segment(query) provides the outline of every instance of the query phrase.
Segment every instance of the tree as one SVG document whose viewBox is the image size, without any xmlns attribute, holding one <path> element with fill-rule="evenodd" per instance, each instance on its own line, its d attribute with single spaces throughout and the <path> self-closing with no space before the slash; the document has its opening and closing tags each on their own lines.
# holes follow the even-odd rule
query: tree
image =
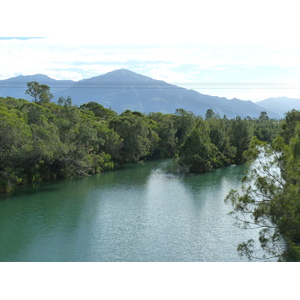
<svg viewBox="0 0 300 300">
<path fill-rule="evenodd" d="M 175 137 L 176 131 L 174 127 L 174 123 L 171 115 L 167 114 L 163 114 L 159 112 L 154 113 L 150 113 L 149 117 L 152 122 L 152 126 L 158 135 L 158 142 L 157 149 L 155 149 L 155 156 L 163 158 L 164 157 L 172 157 L 176 154 L 177 138 Z"/>
<path fill-rule="evenodd" d="M 176 131 L 176 137 L 178 142 L 178 146 L 182 145 L 188 135 L 196 124 L 196 119 L 195 115 L 191 112 L 188 112 L 181 108 L 180 109 L 176 109 L 175 114 L 173 117 L 173 122 L 176 127 L 174 128 L 178 131 Z"/>
<path fill-rule="evenodd" d="M 0 105 L 0 176 L 0 192 L 6 192 L 10 190 L 13 185 L 21 182 L 22 180 L 20 174 L 23 164 L 27 161 L 28 155 L 32 150 L 31 139 L 32 137 L 30 129 L 23 114 L 16 110 L 12 109 L 10 110 L 6 107 Z"/>
<path fill-rule="evenodd" d="M 210 118 L 206 121 L 209 126 L 209 135 L 212 143 L 216 146 L 218 150 L 214 167 L 220 167 L 229 165 L 233 163 L 236 155 L 236 146 L 231 145 L 227 125 L 226 126 L 227 121 L 225 118 L 221 119 L 222 118 Z"/>
<path fill-rule="evenodd" d="M 281 133 L 280 133 L 283 138 L 285 143 L 288 143 L 290 140 L 294 135 L 297 124 L 299 124 L 300 120 L 300 112 L 294 109 L 285 114 L 287 115 L 286 116 L 283 122 L 281 127 L 282 127 Z"/>
<path fill-rule="evenodd" d="M 122 159 L 120 152 L 122 147 L 123 141 L 117 133 L 111 128 L 109 128 L 107 124 L 99 121 L 95 121 L 93 125 L 96 131 L 97 135 L 95 140 L 93 144 L 93 147 L 96 154 L 98 154 L 104 152 L 110 155 L 113 160 L 117 161 Z"/>
<path fill-rule="evenodd" d="M 275 214 L 274 210 L 279 203 L 278 198 L 280 190 L 283 186 L 283 182 L 278 173 L 278 165 L 276 164 L 276 158 L 272 156 L 272 152 L 265 148 L 255 162 L 254 166 L 243 180 L 243 184 L 242 191 L 231 190 L 224 202 L 232 204 L 233 210 L 230 214 L 236 219 L 235 226 L 245 229 L 260 229 L 259 234 L 259 248 L 253 239 L 240 243 L 237 248 L 241 256 L 246 256 L 249 260 L 256 259 L 268 260 L 281 257 L 283 252 L 283 246 L 284 242 L 274 221 L 279 215 Z M 257 253 L 263 253 L 260 257 Z"/>
<path fill-rule="evenodd" d="M 34 81 L 30 82 L 28 82 L 27 85 L 28 88 L 25 93 L 26 94 L 30 95 L 33 99 L 34 102 L 39 103 L 48 103 L 53 97 L 53 96 L 50 92 L 50 87 L 44 84 L 39 84 L 38 82 Z"/>
<path fill-rule="evenodd" d="M 67 106 L 71 106 L 72 104 L 72 100 L 70 96 L 68 96 L 66 100 L 64 97 L 59 97 L 57 103 L 59 105 Z"/>
<path fill-rule="evenodd" d="M 95 116 L 100 118 L 107 119 L 117 115 L 117 113 L 109 109 L 105 108 L 100 104 L 96 102 L 93 102 L 91 101 L 80 106 L 81 110 L 82 109 L 88 110 L 93 112 Z"/>
<path fill-rule="evenodd" d="M 269 118 L 267 114 L 268 113 L 264 111 L 260 113 L 259 120 L 263 122 L 264 121 L 270 120 L 269 119 Z"/>
<path fill-rule="evenodd" d="M 271 143 L 274 138 L 278 135 L 280 127 L 279 126 L 280 122 L 278 120 L 272 119 L 269 118 L 266 112 L 262 112 L 257 120 L 251 120 L 254 125 L 254 135 L 261 141 L 267 142 Z"/>
<path fill-rule="evenodd" d="M 298 116 L 297 111 L 293 111 L 287 114 L 280 136 L 273 140 L 272 145 L 259 142 L 256 138 L 256 143 L 252 143 L 252 150 L 247 153 L 252 153 L 256 160 L 248 175 L 244 179 L 244 184 L 241 194 L 234 190 L 230 192 L 225 201 L 233 206 L 233 210 L 231 213 L 237 221 L 237 225 L 243 228 L 259 228 L 259 242 L 264 253 L 261 259 L 277 258 L 278 260 L 293 261 L 300 261 L 300 163 L 299 159 L 300 155 L 300 120 L 296 121 Z M 249 259 L 256 258 L 256 244 L 252 239 L 242 243 L 237 247 L 241 255 L 246 255 Z M 294 129 L 289 125 L 294 124 Z"/>
<path fill-rule="evenodd" d="M 68 99 L 60 98 L 62 106 L 54 103 L 32 103 L 22 99 L 0 98 L 0 192 L 8 192 L 14 185 L 58 178 L 64 178 L 98 172 L 113 168 L 112 155 L 118 156 L 118 152 L 122 141 L 116 132 L 108 127 L 108 123 L 97 118 L 92 111 L 80 109 L 72 105 Z"/>
<path fill-rule="evenodd" d="M 215 118 L 216 115 L 212 109 L 208 109 L 206 112 L 205 116 L 205 120 L 209 120 L 210 119 Z"/>
<path fill-rule="evenodd" d="M 149 135 L 150 131 L 148 119 L 144 116 L 138 116 L 128 111 L 125 115 L 124 112 L 121 116 L 113 118 L 109 123 L 110 128 L 117 132 L 123 141 L 123 145 L 120 150 L 120 154 L 122 158 L 122 162 L 136 162 L 150 154 L 151 147 L 151 143 L 149 139 Z"/>
<path fill-rule="evenodd" d="M 253 137 L 253 128 L 252 124 L 249 120 L 245 119 L 240 119 L 242 118 L 238 116 L 234 119 L 230 120 L 228 125 L 229 127 L 228 131 L 229 133 L 230 138 L 230 142 L 235 148 L 236 146 L 236 155 L 234 161 L 234 162 L 238 164 L 242 163 L 246 160 L 245 159 L 243 155 L 244 151 L 248 150 L 250 146 L 251 141 Z"/>
<path fill-rule="evenodd" d="M 179 164 L 184 165 L 189 167 L 189 172 L 194 173 L 202 173 L 213 169 L 214 163 L 216 157 L 217 149 L 215 145 L 211 141 L 209 135 L 209 129 L 207 125 L 204 121 L 200 120 L 199 121 L 190 133 L 180 148 L 179 155 Z"/>
</svg>

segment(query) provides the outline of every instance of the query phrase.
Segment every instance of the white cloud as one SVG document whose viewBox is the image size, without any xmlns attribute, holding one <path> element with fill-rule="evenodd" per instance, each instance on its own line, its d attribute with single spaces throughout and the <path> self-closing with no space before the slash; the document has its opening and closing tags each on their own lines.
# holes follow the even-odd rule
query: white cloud
<svg viewBox="0 0 300 300">
<path fill-rule="evenodd" d="M 279 1 L 253 0 L 248 2 L 237 0 L 216 0 L 204 1 L 188 0 L 184 1 L 156 0 L 149 2 L 133 0 L 124 1 L 118 0 L 103 1 L 87 0 L 83 3 L 74 1 L 53 1 L 45 9 L 45 13 L 36 13 L 33 9 L 41 9 L 40 1 L 33 0 L 19 1 L 17 10 L 15 1 L 6 1 L 4 13 L 1 17 L 2 27 L 8 35 L 19 36 L 23 34 L 35 36 L 62 36 L 62 42 L 69 42 L 72 35 L 79 40 L 84 39 L 85 44 L 89 39 L 97 40 L 103 45 L 109 44 L 114 45 L 118 44 L 127 45 L 137 44 L 146 45 L 168 45 L 192 43 L 199 43 L 219 45 L 237 44 L 272 45 L 277 47 L 282 45 L 295 46 L 297 42 L 299 24 L 298 11 L 298 1 L 294 0 Z M 14 20 L 18 20 L 15 27 L 11 21 L 11 15 L 14 15 Z"/>
<path fill-rule="evenodd" d="M 47 75 L 52 78 L 55 79 L 59 80 L 63 80 L 67 79 L 69 80 L 78 81 L 84 78 L 83 77 L 83 76 L 77 72 L 64 70 L 65 71 L 59 71 L 52 70 L 54 71 L 48 71 Z"/>
<path fill-rule="evenodd" d="M 220 46 L 207 44 L 189 44 L 162 46 L 164 45 L 153 45 L 149 46 L 141 45 L 103 45 L 101 41 L 97 38 L 93 39 L 85 38 L 50 38 L 26 40 L 4 40 L 0 41 L 0 64 L 2 73 L 9 70 L 15 69 L 19 73 L 29 69 L 36 70 L 37 68 L 44 69 L 62 65 L 63 64 L 72 66 L 77 63 L 98 63 L 126 64 L 129 61 L 145 61 L 169 63 L 173 63 L 181 65 L 186 64 L 195 65 L 203 69 L 224 67 L 224 65 L 257 65 L 268 64 L 279 65 L 285 67 L 295 67 L 300 68 L 300 61 L 298 48 L 286 49 L 282 47 L 275 48 L 271 46 L 241 45 L 224 45 Z"/>
<path fill-rule="evenodd" d="M 173 71 L 168 67 L 170 66 L 160 66 L 152 68 L 148 71 L 149 75 L 149 76 L 155 79 L 161 80 L 165 81 L 169 83 L 178 84 L 179 82 L 179 85 L 190 82 L 194 79 L 190 74 L 186 73 L 179 72 Z"/>
<path fill-rule="evenodd" d="M 65 40 L 57 38 L 44 38 L 46 39 L 20 40 L 0 40 L 0 77 L 6 78 L 15 74 L 52 73 L 56 70 L 78 72 L 78 78 L 83 75 L 80 70 L 85 71 L 95 76 L 112 70 L 112 68 L 126 67 L 130 68 L 132 62 L 142 62 L 152 64 L 154 69 L 163 70 L 167 73 L 172 71 L 176 66 L 189 65 L 197 67 L 200 71 L 206 69 L 220 70 L 229 66 L 248 67 L 263 65 L 275 65 L 287 68 L 300 68 L 300 52 L 276 49 L 272 52 L 273 48 L 258 46 L 226 45 L 219 47 L 208 45 L 200 45 L 160 46 L 114 46 L 108 45 L 104 46 L 95 41 L 76 39 Z M 187 73 L 179 76 L 187 77 Z"/>
<path fill-rule="evenodd" d="M 162 1 L 154 0 L 149 3 L 135 0 L 101 2 L 86 0 L 83 6 L 81 2 L 55 1 L 47 7 L 47 14 L 33 14 L 32 7 L 40 7 L 40 2 L 31 0 L 21 2 L 16 12 L 14 0 L 6 3 L 6 14 L 1 17 L 2 27 L 14 36 L 30 35 L 37 36 L 49 36 L 49 38 L 25 40 L 0 40 L 0 80 L 21 74 L 43 73 L 57 79 L 78 79 L 95 76 L 120 68 L 129 68 L 149 76 L 171 82 L 197 82 L 209 78 L 213 81 L 215 77 L 209 71 L 218 72 L 223 75 L 228 75 L 225 70 L 239 69 L 239 80 L 244 81 L 242 68 L 250 67 L 255 71 L 262 66 L 276 66 L 295 71 L 277 80 L 288 81 L 296 81 L 300 71 L 300 48 L 297 37 L 300 26 L 298 15 L 298 2 L 290 0 L 283 2 L 256 0 L 249 2 L 235 0 L 221 1 Z M 7 29 L 7 24 L 12 24 L 10 11 L 14 12 L 14 17 L 20 23 Z M 263 74 L 258 74 L 261 81 Z M 243 91 L 235 91 L 241 95 Z"/>
</svg>

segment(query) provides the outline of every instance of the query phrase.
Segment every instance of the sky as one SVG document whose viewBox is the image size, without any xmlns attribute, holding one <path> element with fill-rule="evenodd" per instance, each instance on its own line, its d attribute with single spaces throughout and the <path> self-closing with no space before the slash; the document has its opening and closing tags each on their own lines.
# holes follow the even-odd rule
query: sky
<svg viewBox="0 0 300 300">
<path fill-rule="evenodd" d="M 246 1 L 226 0 L 194 1 L 190 0 L 180 1 L 157 0 L 147 1 L 137 0 L 117 1 L 54 1 L 46 5 L 37 0 L 19 1 L 10 0 L 5 6 L 5 13 L 0 19 L 0 80 L 20 75 L 44 74 L 55 79 L 64 79 L 79 80 L 100 75 L 116 69 L 125 68 L 135 72 L 210 95 L 256 101 L 271 97 L 283 96 L 300 98 L 300 43 L 299 34 L 300 22 L 297 1 L 272 1 L 258 0 Z"/>
</svg>

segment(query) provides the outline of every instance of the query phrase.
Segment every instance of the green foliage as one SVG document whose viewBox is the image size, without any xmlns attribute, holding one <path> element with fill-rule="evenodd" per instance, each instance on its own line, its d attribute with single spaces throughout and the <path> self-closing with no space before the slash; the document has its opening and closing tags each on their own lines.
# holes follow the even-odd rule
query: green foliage
<svg viewBox="0 0 300 300">
<path fill-rule="evenodd" d="M 210 130 L 209 129 L 209 134 L 211 142 L 215 145 L 218 150 L 216 155 L 216 159 L 214 167 L 220 167 L 229 165 L 234 163 L 237 151 L 236 146 L 232 145 L 230 141 L 230 138 L 228 130 L 228 119 L 222 119 L 214 117 L 210 117 L 207 122 L 208 122 Z M 213 112 L 213 116 L 215 116 L 214 114 Z"/>
<path fill-rule="evenodd" d="M 120 147 L 121 140 L 117 133 L 110 129 L 105 121 L 96 119 L 93 112 L 72 106 L 70 98 L 64 102 L 62 98 L 60 105 L 38 101 L 33 103 L 27 101 L 10 98 L 0 98 L 0 192 L 6 192 L 12 189 L 14 185 L 58 178 L 64 178 L 98 172 L 114 168 L 113 160 Z"/>
<path fill-rule="evenodd" d="M 159 112 L 156 113 L 152 113 L 149 115 L 150 121 L 151 119 L 150 125 L 153 131 L 157 133 L 157 144 L 154 148 L 154 157 L 162 157 L 160 158 L 168 157 L 172 157 L 176 154 L 178 138 L 176 136 L 176 131 L 174 122 L 171 115 L 167 114 L 163 114 Z"/>
<path fill-rule="evenodd" d="M 11 110 L 4 106 L 0 105 L 0 178 L 0 192 L 5 192 L 10 190 L 14 184 L 20 183 L 20 165 L 26 163 L 27 156 L 32 150 L 32 135 L 29 124 L 27 124 L 19 111 L 12 109 Z"/>
<path fill-rule="evenodd" d="M 100 104 L 95 102 L 90 102 L 80 106 L 81 109 L 92 111 L 96 117 L 102 118 L 104 119 L 108 119 L 112 117 L 117 115 L 117 113 L 112 111 L 112 110 L 105 108 Z"/>
<path fill-rule="evenodd" d="M 281 130 L 280 135 L 284 140 L 285 143 L 288 144 L 291 138 L 294 137 L 295 133 L 295 130 L 300 121 L 300 111 L 294 110 L 291 111 L 287 113 L 286 112 L 286 117 L 283 121 L 281 125 Z"/>
<path fill-rule="evenodd" d="M 254 120 L 254 135 L 261 141 L 267 142 L 270 143 L 278 135 L 280 128 L 280 121 L 271 119 L 270 120 L 266 112 L 261 112 L 260 117 L 256 120 Z"/>
<path fill-rule="evenodd" d="M 144 158 L 150 154 L 151 142 L 150 140 L 151 132 L 149 128 L 149 121 L 146 117 L 139 115 L 133 114 L 130 112 L 124 112 L 120 117 L 116 117 L 110 120 L 109 125 L 121 138 L 123 142 L 122 147 L 120 150 L 120 156 L 122 159 L 121 163 L 128 162 L 136 162 Z"/>
<path fill-rule="evenodd" d="M 59 105 L 67 106 L 71 106 L 72 104 L 72 100 L 70 96 L 68 96 L 66 100 L 64 97 L 59 97 L 57 103 Z"/>
<path fill-rule="evenodd" d="M 251 121 L 246 119 L 241 119 L 239 116 L 234 119 L 228 121 L 228 125 L 229 127 L 228 131 L 230 139 L 231 144 L 236 148 L 236 154 L 234 158 L 234 163 L 239 164 L 245 162 L 244 151 L 248 150 L 250 146 L 252 138 L 253 138 L 253 125 Z"/>
<path fill-rule="evenodd" d="M 37 103 L 48 103 L 53 97 L 53 96 L 50 92 L 50 87 L 44 84 L 39 84 L 38 82 L 34 81 L 30 82 L 28 82 L 27 85 L 28 88 L 25 93 L 31 96 L 32 97 L 34 102 Z"/>
<path fill-rule="evenodd" d="M 190 172 L 203 172 L 234 163 L 243 162 L 242 153 L 249 148 L 253 120 L 234 120 L 222 119 L 211 110 L 208 111 L 206 120 L 182 109 L 177 109 L 174 114 L 151 113 L 147 116 L 139 112 L 127 110 L 120 115 L 113 111 L 95 102 L 90 102 L 77 107 L 72 105 L 72 98 L 59 97 L 57 104 L 49 101 L 52 97 L 48 86 L 29 81 L 26 93 L 32 96 L 34 102 L 11 98 L 0 98 L 0 123 L 1 127 L 0 140 L 0 164 L 1 191 L 7 191 L 15 185 L 51 179 L 85 175 L 113 168 L 116 165 L 155 158 L 170 158 L 177 157 L 177 161 L 183 166 L 188 167 Z M 299 152 L 297 142 L 293 149 Z"/>
<path fill-rule="evenodd" d="M 206 112 L 205 116 L 205 120 L 209 120 L 215 118 L 216 116 L 216 115 L 212 109 L 208 109 Z"/>
<path fill-rule="evenodd" d="M 175 127 L 176 131 L 175 135 L 178 141 L 179 146 L 183 144 L 186 138 L 195 125 L 196 123 L 197 118 L 195 116 L 192 112 L 187 112 L 183 109 L 176 109 L 175 115 L 173 116 L 173 120 Z"/>
<path fill-rule="evenodd" d="M 252 154 L 252 158 L 256 158 L 249 174 L 244 180 L 243 192 L 231 191 L 225 200 L 233 206 L 232 215 L 236 218 L 237 224 L 245 228 L 260 228 L 259 240 L 260 246 L 264 252 L 262 259 L 276 258 L 282 261 L 300 261 L 300 163 L 299 159 L 300 139 L 300 114 L 296 111 L 287 112 L 286 118 L 282 123 L 282 129 L 279 136 L 271 144 L 262 143 L 257 140 L 250 151 L 248 153 Z M 246 255 L 250 259 L 255 258 L 256 247 L 253 239 L 239 245 L 238 249 L 242 255 Z"/>
<path fill-rule="evenodd" d="M 188 166 L 190 172 L 201 173 L 212 170 L 214 163 L 216 159 L 217 148 L 211 141 L 209 135 L 209 129 L 206 123 L 201 120 L 200 119 L 196 125 L 187 137 L 185 141 L 181 147 L 179 153 L 179 164 Z"/>
<path fill-rule="evenodd" d="M 227 166 L 231 164 L 240 164 L 246 161 L 245 151 L 250 149 L 253 136 L 254 121 L 250 119 L 242 119 L 238 117 L 229 121 L 226 117 L 221 118 L 210 109 L 206 112 L 206 118 L 204 121 L 200 118 L 180 110 L 180 114 L 183 119 L 179 121 L 178 132 L 186 132 L 181 136 L 186 136 L 179 150 L 177 159 L 180 164 L 189 166 L 190 172 L 203 172 L 211 170 L 215 168 Z M 193 124 L 198 124 L 192 130 L 190 129 Z M 185 128 L 184 131 L 179 129 Z"/>
<path fill-rule="evenodd" d="M 0 99 L 0 192 L 8 192 L 16 185 L 52 179 L 86 175 L 113 169 L 115 165 L 155 158 L 173 158 L 190 172 L 201 173 L 232 164 L 236 164 L 255 159 L 255 163 L 249 173 L 245 178 L 242 192 L 231 191 L 225 200 L 233 206 L 232 215 L 236 218 L 237 224 L 244 228 L 260 227 L 259 242 L 264 252 L 263 260 L 276 256 L 279 260 L 300 261 L 300 112 L 293 110 L 287 113 L 284 121 L 271 120 L 264 111 L 258 119 L 244 118 L 238 117 L 234 119 L 221 118 L 210 109 L 206 112 L 205 120 L 180 108 L 173 114 L 152 113 L 147 116 L 139 112 L 127 110 L 120 115 L 92 101 L 79 107 L 73 106 L 71 98 L 60 97 L 57 104 L 50 102 L 52 96 L 48 87 L 31 81 L 26 92 L 32 97 L 34 102 L 9 97 Z M 238 251 L 249 258 L 256 257 L 256 244 L 252 239 L 238 245 Z"/>
</svg>

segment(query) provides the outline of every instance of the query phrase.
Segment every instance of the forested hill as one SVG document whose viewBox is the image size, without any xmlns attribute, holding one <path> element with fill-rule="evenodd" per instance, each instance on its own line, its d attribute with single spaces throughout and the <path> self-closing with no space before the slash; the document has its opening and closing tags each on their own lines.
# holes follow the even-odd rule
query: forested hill
<svg viewBox="0 0 300 300">
<path fill-rule="evenodd" d="M 236 116 L 258 118 L 262 111 L 267 111 L 269 117 L 274 118 L 280 117 L 268 109 L 261 107 L 250 101 L 244 101 L 236 99 L 229 100 L 224 98 L 206 95 L 158 80 L 129 71 L 129 70 L 122 69 L 110 72 L 106 74 L 76 82 L 69 80 L 56 80 L 44 75 L 20 76 L 0 81 L 0 96 L 5 97 L 9 96 L 17 98 L 21 98 L 30 99 L 25 97 L 26 83 L 30 81 L 35 81 L 49 86 L 54 97 L 55 102 L 61 96 L 66 97 L 71 96 L 74 105 L 79 105 L 92 101 L 96 102 L 119 113 L 121 113 L 127 109 L 148 113 L 152 112 L 173 113 L 177 109 L 181 108 L 204 117 L 207 109 L 211 109 L 222 117 L 225 115 L 229 118 L 235 118 Z"/>
</svg>

